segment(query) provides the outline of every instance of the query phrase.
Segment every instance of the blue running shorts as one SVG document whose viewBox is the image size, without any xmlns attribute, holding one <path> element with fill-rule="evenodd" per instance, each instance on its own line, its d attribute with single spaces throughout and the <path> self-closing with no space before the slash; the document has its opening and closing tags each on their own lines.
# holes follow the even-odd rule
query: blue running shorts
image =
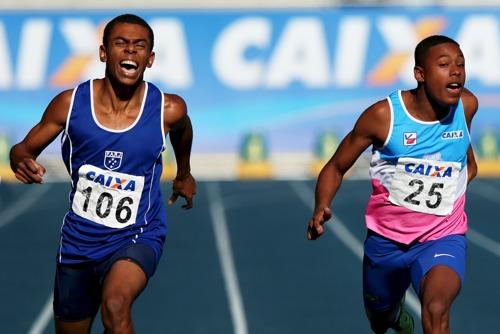
<svg viewBox="0 0 500 334">
<path fill-rule="evenodd" d="M 119 260 L 127 259 L 139 265 L 149 279 L 154 273 L 158 264 L 155 253 L 152 248 L 144 244 L 137 243 L 129 245 L 119 250 L 108 258 L 100 262 L 74 265 L 67 265 L 57 264 L 54 288 L 54 301 L 53 303 L 55 318 L 64 321 L 79 321 L 88 318 L 93 318 L 96 314 L 99 308 L 101 302 L 102 284 L 106 275 L 114 263 Z"/>
<path fill-rule="evenodd" d="M 384 237 L 369 230 L 364 246 L 363 275 L 363 293 L 365 308 L 377 312 L 385 311 L 395 307 L 399 304 L 411 282 L 415 291 L 420 295 L 420 282 L 430 269 L 438 265 L 444 265 L 455 271 L 463 284 L 464 280 L 466 256 L 467 240 L 464 235 L 451 235 L 435 240 L 423 242 L 415 242 L 409 245 L 399 243 Z"/>
</svg>

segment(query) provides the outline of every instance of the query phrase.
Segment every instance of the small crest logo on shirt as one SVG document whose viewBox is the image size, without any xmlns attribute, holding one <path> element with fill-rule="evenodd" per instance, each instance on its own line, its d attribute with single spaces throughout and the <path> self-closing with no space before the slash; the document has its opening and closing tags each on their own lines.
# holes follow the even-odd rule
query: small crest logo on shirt
<svg viewBox="0 0 500 334">
<path fill-rule="evenodd" d="M 417 141 L 417 133 L 415 132 L 405 132 L 404 135 L 404 146 L 411 146 L 416 145 Z"/>
<path fill-rule="evenodd" d="M 113 151 L 105 151 L 104 164 L 105 167 L 110 170 L 114 170 L 120 167 L 121 165 L 122 160 L 123 156 L 123 152 Z"/>
</svg>

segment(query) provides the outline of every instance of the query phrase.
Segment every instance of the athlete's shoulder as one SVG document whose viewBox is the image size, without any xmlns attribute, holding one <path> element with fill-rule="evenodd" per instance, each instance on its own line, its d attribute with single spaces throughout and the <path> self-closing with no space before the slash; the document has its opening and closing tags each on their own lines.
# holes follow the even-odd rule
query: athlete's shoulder
<svg viewBox="0 0 500 334">
<path fill-rule="evenodd" d="M 73 95 L 74 89 L 69 89 L 61 92 L 53 98 L 52 102 L 58 104 L 65 105 L 69 106 L 71 104 L 71 100 Z"/>
<path fill-rule="evenodd" d="M 465 88 L 464 88 L 461 95 L 461 98 L 465 114 L 468 122 L 470 123 L 470 122 L 474 116 L 478 109 L 479 103 L 477 97 L 469 90 Z"/>
<path fill-rule="evenodd" d="M 178 95 L 174 94 L 164 93 L 164 108 L 166 113 L 182 114 L 186 114 L 187 112 L 187 106 L 183 98 Z"/>
<path fill-rule="evenodd" d="M 178 95 L 174 94 L 164 93 L 164 118 L 165 126 L 169 129 L 176 127 L 186 119 L 187 115 L 187 106 L 183 98 Z"/>
<path fill-rule="evenodd" d="M 55 96 L 51 101 L 45 110 L 44 117 L 48 118 L 56 122 L 61 124 L 65 123 L 68 115 L 72 100 L 74 89 L 70 89 L 62 92 Z"/>
<path fill-rule="evenodd" d="M 380 145 L 385 142 L 389 130 L 391 117 L 389 102 L 385 99 L 376 102 L 363 111 L 361 115 L 358 119 L 354 128 L 353 132 L 357 135 L 371 138 L 374 145 Z"/>
<path fill-rule="evenodd" d="M 477 110 L 478 106 L 479 103 L 477 98 L 471 91 L 466 88 L 464 88 L 461 94 L 461 99 L 465 109 Z"/>
<path fill-rule="evenodd" d="M 368 118 L 370 120 L 376 121 L 380 121 L 384 122 L 390 119 L 390 113 L 391 107 L 389 103 L 387 97 L 386 99 L 380 100 L 376 102 L 371 105 L 364 111 L 362 115 L 364 118 Z"/>
</svg>

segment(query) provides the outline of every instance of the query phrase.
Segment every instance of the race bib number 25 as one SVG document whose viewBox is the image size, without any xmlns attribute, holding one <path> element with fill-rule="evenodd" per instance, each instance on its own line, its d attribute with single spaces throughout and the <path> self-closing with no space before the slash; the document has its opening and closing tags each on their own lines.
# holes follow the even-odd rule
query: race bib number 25
<svg viewBox="0 0 500 334">
<path fill-rule="evenodd" d="M 410 158 L 400 158 L 396 166 L 396 170 L 389 192 L 389 200 L 394 204 L 419 212 L 444 216 L 450 214 L 453 208 L 456 196 L 456 192 L 460 170 L 460 163 Z"/>
<path fill-rule="evenodd" d="M 100 224 L 113 228 L 122 228 L 135 223 L 138 209 L 144 185 L 144 177 L 115 172 L 101 169 L 91 165 L 82 165 L 78 172 L 79 176 L 72 204 L 72 210 L 78 215 L 94 222 Z"/>
</svg>

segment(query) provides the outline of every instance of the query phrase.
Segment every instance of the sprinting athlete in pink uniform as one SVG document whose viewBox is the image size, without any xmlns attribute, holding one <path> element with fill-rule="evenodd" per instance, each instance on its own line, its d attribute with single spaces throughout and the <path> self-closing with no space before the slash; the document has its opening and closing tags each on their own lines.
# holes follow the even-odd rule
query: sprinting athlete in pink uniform
<svg viewBox="0 0 500 334">
<path fill-rule="evenodd" d="M 366 109 L 358 119 L 352 131 L 346 136 L 333 156 L 321 171 L 317 181 L 314 214 L 308 225 L 307 238 L 313 240 L 324 234 L 323 224 L 333 216 L 329 207 L 341 183 L 343 176 L 356 160 L 368 147 L 372 145 L 372 159 L 370 169 L 373 190 L 366 209 L 367 238 L 365 242 L 363 268 L 363 292 L 365 309 L 374 333 L 385 333 L 390 327 L 398 333 L 413 333 L 413 319 L 403 306 L 405 292 L 411 283 L 422 303 L 422 325 L 425 333 L 449 333 L 449 315 L 452 302 L 458 294 L 464 279 L 466 248 L 467 217 L 464 210 L 466 186 L 475 175 L 477 170 L 469 134 L 472 119 L 478 108 L 478 102 L 475 96 L 465 88 L 465 58 L 457 42 L 448 37 L 435 35 L 422 40 L 416 47 L 414 73 L 418 88 L 407 91 L 397 91 Z"/>
</svg>

